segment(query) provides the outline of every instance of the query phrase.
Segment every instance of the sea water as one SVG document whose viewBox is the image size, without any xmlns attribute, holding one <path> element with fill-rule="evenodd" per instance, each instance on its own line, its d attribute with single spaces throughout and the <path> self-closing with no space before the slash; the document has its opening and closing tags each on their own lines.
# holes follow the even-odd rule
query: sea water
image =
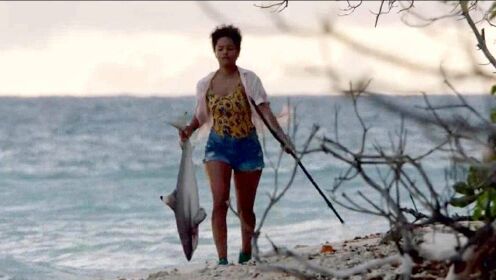
<svg viewBox="0 0 496 280">
<path fill-rule="evenodd" d="M 123 96 L 119 97 L 84 98 L 62 97 L 26 98 L 0 97 L 0 279 L 113 279 L 120 276 L 141 275 L 168 267 L 187 264 L 178 236 L 173 212 L 160 201 L 159 197 L 170 193 L 175 188 L 180 158 L 180 152 L 177 131 L 165 123 L 193 110 L 194 97 L 169 98 L 165 97 L 139 98 Z M 266 219 L 259 242 L 262 250 L 270 249 L 268 237 L 279 246 L 312 245 L 341 240 L 388 229 L 388 223 L 382 218 L 353 212 L 335 204 L 337 210 L 346 222 L 343 226 L 300 170 L 286 194 L 274 205 Z M 321 127 L 309 148 L 318 148 L 322 136 L 335 137 L 336 127 L 340 142 L 356 152 L 360 147 L 363 130 L 355 114 L 350 98 L 342 96 L 294 96 L 288 99 L 296 108 L 297 131 L 296 146 L 301 148 L 315 123 Z M 376 146 L 391 147 L 400 131 L 401 117 L 365 97 L 358 100 L 358 109 L 369 130 L 367 152 Z M 194 160 L 201 204 L 209 215 L 200 226 L 200 240 L 191 263 L 198 264 L 216 260 L 216 251 L 212 237 L 210 219 L 212 199 L 202 161 L 206 137 L 195 140 Z M 303 157 L 303 163 L 327 196 L 337 177 L 347 170 L 347 165 L 328 154 L 316 152 Z M 254 210 L 260 219 L 269 202 L 269 195 L 274 190 L 279 144 L 266 133 L 259 132 L 261 140 L 265 139 L 265 168 L 261 179 Z M 428 151 L 438 140 L 425 126 L 406 118 L 404 126 L 407 132 L 407 151 L 417 154 Z M 423 164 L 439 192 L 445 193 L 445 168 L 449 166 L 447 155 L 433 154 Z M 342 186 L 338 191 L 337 198 L 344 192 L 356 200 L 358 190 L 377 203 L 382 203 L 379 195 L 358 178 Z M 230 259 L 235 261 L 240 248 L 239 221 L 233 213 L 228 213 L 228 250 Z M 291 157 L 285 154 L 277 171 L 279 191 L 288 183 L 294 164 Z M 392 102 L 425 114 L 423 98 L 419 96 L 386 98 Z M 483 94 L 464 97 L 486 117 L 492 104 L 492 98 Z M 433 104 L 458 104 L 457 97 L 444 95 L 431 97 Z M 287 97 L 271 97 L 271 106 L 276 113 L 280 112 L 288 101 Z M 407 207 L 410 199 L 404 194 L 402 199 Z M 459 113 L 466 116 L 468 111 L 460 108 Z M 234 186 L 230 195 L 235 203 Z"/>
</svg>

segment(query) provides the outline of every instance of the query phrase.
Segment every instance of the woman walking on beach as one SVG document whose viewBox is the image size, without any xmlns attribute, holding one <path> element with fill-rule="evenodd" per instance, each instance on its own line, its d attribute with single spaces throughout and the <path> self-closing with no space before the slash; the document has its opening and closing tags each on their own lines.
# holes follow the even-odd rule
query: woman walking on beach
<svg viewBox="0 0 496 280">
<path fill-rule="evenodd" d="M 242 247 L 239 256 L 238 263 L 244 263 L 251 259 L 251 242 L 256 222 L 253 208 L 257 189 L 264 165 L 263 155 L 254 123 L 257 114 L 250 100 L 252 99 L 265 119 L 285 144 L 284 149 L 288 152 L 294 150 L 292 143 L 281 128 L 271 110 L 266 93 L 258 76 L 253 72 L 237 66 L 236 62 L 240 53 L 241 37 L 239 29 L 231 25 L 217 27 L 211 34 L 212 46 L 219 65 L 217 70 L 209 74 L 197 83 L 196 102 L 195 114 L 190 122 L 179 134 L 182 142 L 188 139 L 196 129 L 203 125 L 212 126 L 205 149 L 204 161 L 213 197 L 212 224 L 213 235 L 219 259 L 219 265 L 228 264 L 227 253 L 227 230 L 226 219 L 230 194 L 230 181 L 233 172 L 236 192 L 237 208 L 241 221 Z"/>
</svg>

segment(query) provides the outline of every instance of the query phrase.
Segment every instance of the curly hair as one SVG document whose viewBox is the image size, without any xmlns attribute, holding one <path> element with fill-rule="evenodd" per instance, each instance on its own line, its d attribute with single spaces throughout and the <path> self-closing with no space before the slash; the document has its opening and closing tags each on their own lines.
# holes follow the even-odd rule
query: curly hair
<svg viewBox="0 0 496 280">
<path fill-rule="evenodd" d="M 236 27 L 232 25 L 223 25 L 216 27 L 216 29 L 212 32 L 210 36 L 212 40 L 212 46 L 214 50 L 218 40 L 223 37 L 227 37 L 231 39 L 237 48 L 240 49 L 241 43 L 242 38 L 240 30 Z"/>
</svg>

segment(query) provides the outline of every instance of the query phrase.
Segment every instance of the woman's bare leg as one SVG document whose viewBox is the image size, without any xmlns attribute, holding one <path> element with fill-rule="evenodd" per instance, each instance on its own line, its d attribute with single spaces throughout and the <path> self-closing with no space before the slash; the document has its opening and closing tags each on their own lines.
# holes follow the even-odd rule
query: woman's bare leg
<svg viewBox="0 0 496 280">
<path fill-rule="evenodd" d="M 262 170 L 257 170 L 255 171 L 242 172 L 238 171 L 234 172 L 234 176 L 236 191 L 238 213 L 239 213 L 241 221 L 242 247 L 241 251 L 251 255 L 251 241 L 254 231 L 256 219 L 253 209 L 255 200 L 256 193 L 259 182 L 261 176 Z"/>
<path fill-rule="evenodd" d="M 227 258 L 227 229 L 226 218 L 228 207 L 227 201 L 228 202 L 230 194 L 230 182 L 232 169 L 229 164 L 219 161 L 209 161 L 205 163 L 205 165 L 208 176 L 213 197 L 213 202 L 212 219 L 211 217 L 213 236 L 217 250 L 219 259 L 222 258 Z"/>
</svg>

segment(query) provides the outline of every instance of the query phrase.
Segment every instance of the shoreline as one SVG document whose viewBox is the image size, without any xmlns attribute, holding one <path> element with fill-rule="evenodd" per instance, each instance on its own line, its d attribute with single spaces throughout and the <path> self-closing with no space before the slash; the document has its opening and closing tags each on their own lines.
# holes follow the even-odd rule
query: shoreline
<svg viewBox="0 0 496 280">
<path fill-rule="evenodd" d="M 298 278 L 286 272 L 274 271 L 274 266 L 303 269 L 303 265 L 293 258 L 275 254 L 273 251 L 261 253 L 261 262 L 257 263 L 253 260 L 242 266 L 232 261 L 227 265 L 221 266 L 217 265 L 216 260 L 208 260 L 201 264 L 174 266 L 150 273 L 146 276 L 142 275 L 128 275 L 124 277 L 118 277 L 119 280 L 139 280 L 143 279 L 150 280 L 185 280 L 198 279 L 202 280 L 225 279 L 252 279 L 271 280 L 294 279 Z M 363 236 L 357 236 L 352 239 L 315 245 L 297 245 L 292 248 L 286 248 L 301 256 L 310 264 L 318 265 L 337 270 L 350 268 L 364 262 L 397 254 L 397 250 L 393 243 L 386 244 L 380 243 L 386 233 L 373 233 Z M 385 265 L 375 269 L 369 269 L 365 279 L 394 279 L 396 267 L 389 265 Z M 357 274 L 349 279 L 363 279 L 364 274 Z"/>
<path fill-rule="evenodd" d="M 411 232 L 415 241 L 420 258 L 413 260 L 410 255 L 400 255 L 395 243 L 403 241 L 394 241 L 395 235 L 388 232 L 370 233 L 342 241 L 326 242 L 316 245 L 297 245 L 292 248 L 276 247 L 272 250 L 260 254 L 260 261 L 256 262 L 252 260 L 245 264 L 241 265 L 231 262 L 227 265 L 218 266 L 216 260 L 208 260 L 201 264 L 175 266 L 151 272 L 146 276 L 142 275 L 138 277 L 121 277 L 117 280 L 180 280 L 249 279 L 272 280 L 295 279 L 346 279 L 389 280 L 396 279 L 401 273 L 406 272 L 416 279 L 444 279 L 452 268 L 451 257 L 455 256 L 457 248 L 468 240 L 450 228 L 439 223 L 411 228 Z M 465 226 L 476 229 L 484 226 L 482 222 L 464 221 Z"/>
</svg>

